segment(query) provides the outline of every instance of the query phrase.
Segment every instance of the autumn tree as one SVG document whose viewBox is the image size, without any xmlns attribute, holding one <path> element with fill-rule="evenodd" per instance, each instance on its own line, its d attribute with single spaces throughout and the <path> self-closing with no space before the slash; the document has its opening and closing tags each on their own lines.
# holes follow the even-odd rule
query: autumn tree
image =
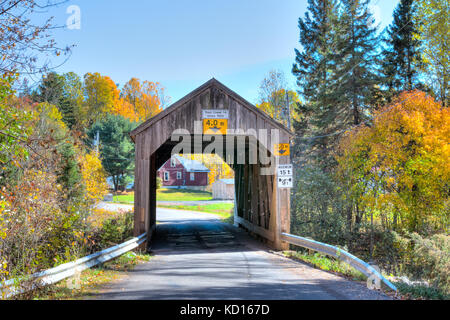
<svg viewBox="0 0 450 320">
<path fill-rule="evenodd" d="M 126 83 L 122 90 L 121 95 L 125 102 L 125 107 L 127 103 L 133 108 L 124 108 L 124 110 L 118 112 L 127 118 L 134 119 L 137 121 L 144 121 L 154 116 L 162 111 L 162 99 L 164 96 L 164 88 L 161 87 L 159 83 L 147 81 L 141 82 L 138 78 L 133 78 Z"/>
<path fill-rule="evenodd" d="M 364 217 L 376 217 L 387 228 L 425 233 L 434 230 L 445 230 L 449 223 L 448 206 L 450 171 L 448 164 L 450 160 L 450 114 L 448 108 L 444 108 L 431 97 L 420 91 L 403 92 L 393 103 L 375 112 L 372 126 L 362 125 L 349 132 L 342 141 L 339 162 L 339 174 L 345 183 L 344 190 L 349 190 L 354 203 L 361 209 L 357 214 L 357 220 L 361 221 Z"/>
<path fill-rule="evenodd" d="M 32 167 L 37 170 L 48 171 L 56 174 L 58 183 L 63 187 L 62 197 L 63 202 L 68 205 L 75 201 L 81 199 L 84 191 L 82 187 L 82 178 L 78 162 L 77 148 L 74 139 L 71 135 L 70 131 L 63 120 L 63 116 L 56 106 L 44 102 L 38 105 L 35 109 L 36 117 L 34 121 L 30 147 L 38 153 L 28 159 L 27 167 Z"/>
<path fill-rule="evenodd" d="M 116 109 L 121 104 L 120 97 L 120 92 L 113 80 L 107 76 L 103 76 L 98 73 L 87 73 L 84 77 L 84 106 L 83 111 L 88 122 L 88 124 L 92 124 L 101 118 L 101 116 L 114 113 Z"/>
<path fill-rule="evenodd" d="M 79 162 L 81 167 L 81 172 L 83 179 L 83 183 L 85 187 L 85 194 L 84 199 L 87 205 L 90 206 L 95 205 L 98 201 L 102 200 L 104 196 L 108 190 L 108 185 L 106 180 L 107 176 L 106 172 L 103 168 L 101 160 L 98 153 L 95 150 L 80 156 Z"/>
<path fill-rule="evenodd" d="M 30 136 L 33 130 L 26 124 L 31 120 L 33 116 L 30 110 L 25 110 L 17 106 L 14 100 L 14 91 L 12 88 L 12 83 L 14 79 L 10 77 L 0 78 L 0 166 L 0 186 L 3 187 L 12 184 L 11 178 L 18 170 L 31 151 L 28 147 Z"/>
<path fill-rule="evenodd" d="M 298 115 L 296 109 L 296 105 L 299 100 L 298 94 L 294 91 L 288 90 L 284 75 L 281 71 L 272 70 L 268 74 L 262 81 L 260 85 L 259 102 L 256 106 L 274 119 L 286 126 L 291 127 L 293 119 L 297 119 Z"/>
</svg>

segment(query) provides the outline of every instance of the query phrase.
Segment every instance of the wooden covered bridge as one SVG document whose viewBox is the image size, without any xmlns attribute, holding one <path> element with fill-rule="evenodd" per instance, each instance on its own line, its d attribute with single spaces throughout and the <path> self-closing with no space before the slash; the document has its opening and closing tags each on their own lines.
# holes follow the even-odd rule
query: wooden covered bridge
<svg viewBox="0 0 450 320">
<path fill-rule="evenodd" d="M 288 148 L 292 136 L 292 132 L 215 79 L 207 82 L 156 116 L 150 119 L 130 133 L 136 145 L 134 234 L 139 235 L 147 232 L 149 244 L 156 228 L 156 201 L 157 169 L 167 161 L 172 154 L 187 153 L 218 153 L 235 171 L 236 206 L 235 211 L 235 224 L 266 240 L 269 246 L 280 250 L 286 247 L 280 239 L 281 232 L 290 232 L 290 189 L 281 187 L 277 174 L 277 167 L 291 163 Z"/>
</svg>

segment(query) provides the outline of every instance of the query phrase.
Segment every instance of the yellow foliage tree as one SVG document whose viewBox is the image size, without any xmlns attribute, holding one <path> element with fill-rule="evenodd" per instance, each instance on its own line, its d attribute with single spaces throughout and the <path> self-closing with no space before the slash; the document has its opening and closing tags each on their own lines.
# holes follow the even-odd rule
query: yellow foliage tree
<svg viewBox="0 0 450 320">
<path fill-rule="evenodd" d="M 92 205 L 96 203 L 101 200 L 108 191 L 108 185 L 106 179 L 107 175 L 105 170 L 103 169 L 101 161 L 96 151 L 92 151 L 81 156 L 79 163 L 81 164 L 81 171 L 85 187 L 85 200 L 88 205 Z"/>
<path fill-rule="evenodd" d="M 429 228 L 447 229 L 449 221 L 449 205 L 450 157 L 450 115 L 449 110 L 421 91 L 403 92 L 393 104 L 375 112 L 373 126 L 361 126 L 347 133 L 340 144 L 339 175 L 347 184 L 351 197 L 363 208 L 375 215 L 379 214 L 382 222 L 410 231 L 423 231 Z"/>
<path fill-rule="evenodd" d="M 291 124 L 293 119 L 300 120 L 299 114 L 296 111 L 296 105 L 300 100 L 298 94 L 294 91 L 279 89 L 279 90 L 272 92 L 270 96 L 261 101 L 261 103 L 255 106 L 260 109 L 273 118 L 286 125 L 288 124 L 284 113 L 286 112 L 287 98 L 288 96 L 289 98 Z M 286 98 L 286 91 L 288 93 Z"/>
<path fill-rule="evenodd" d="M 87 73 L 84 77 L 84 93 L 85 97 L 84 108 L 85 118 L 90 119 L 94 122 L 103 114 L 108 113 L 117 113 L 117 109 L 123 104 L 120 100 L 120 92 L 113 80 L 110 77 L 104 76 L 98 73 Z"/>
</svg>

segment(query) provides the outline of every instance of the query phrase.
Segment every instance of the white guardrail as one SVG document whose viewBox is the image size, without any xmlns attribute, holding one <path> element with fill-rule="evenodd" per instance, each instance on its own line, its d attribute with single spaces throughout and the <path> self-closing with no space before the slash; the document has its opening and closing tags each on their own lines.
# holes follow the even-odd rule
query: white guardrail
<svg viewBox="0 0 450 320">
<path fill-rule="evenodd" d="M 64 264 L 54 268 L 32 275 L 29 279 L 35 280 L 38 286 L 44 286 L 54 284 L 60 281 L 73 276 L 82 271 L 106 262 L 120 256 L 125 253 L 134 249 L 146 241 L 146 233 L 140 236 L 118 245 L 90 255 L 72 262 Z M 21 282 L 17 278 L 0 283 L 0 298 L 8 298 L 24 292 L 24 290 L 16 287 L 17 282 Z"/>
<path fill-rule="evenodd" d="M 391 290 L 397 291 L 396 287 L 369 264 L 349 253 L 337 247 L 326 244 L 309 239 L 285 233 L 281 233 L 281 240 L 282 240 L 296 246 L 298 246 L 309 249 L 332 256 L 333 257 L 347 263 L 362 273 L 369 278 L 374 277 L 386 284 Z"/>
</svg>

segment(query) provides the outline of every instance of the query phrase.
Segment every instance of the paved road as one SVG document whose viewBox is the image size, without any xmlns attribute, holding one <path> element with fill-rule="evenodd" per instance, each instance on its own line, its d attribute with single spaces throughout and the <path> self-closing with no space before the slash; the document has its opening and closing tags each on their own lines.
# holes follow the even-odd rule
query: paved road
<svg viewBox="0 0 450 320">
<path fill-rule="evenodd" d="M 155 256 L 150 262 L 137 266 L 125 279 L 107 286 L 94 298 L 101 299 L 126 299 L 140 300 L 177 299 L 288 299 L 300 300 L 317 299 L 386 299 L 389 298 L 381 293 L 368 290 L 364 285 L 344 279 L 323 271 L 312 268 L 305 264 L 284 258 L 270 252 L 264 247 L 233 226 L 222 223 L 216 216 L 205 213 L 164 209 L 158 208 L 158 217 L 157 234 L 151 249 Z"/>
</svg>

